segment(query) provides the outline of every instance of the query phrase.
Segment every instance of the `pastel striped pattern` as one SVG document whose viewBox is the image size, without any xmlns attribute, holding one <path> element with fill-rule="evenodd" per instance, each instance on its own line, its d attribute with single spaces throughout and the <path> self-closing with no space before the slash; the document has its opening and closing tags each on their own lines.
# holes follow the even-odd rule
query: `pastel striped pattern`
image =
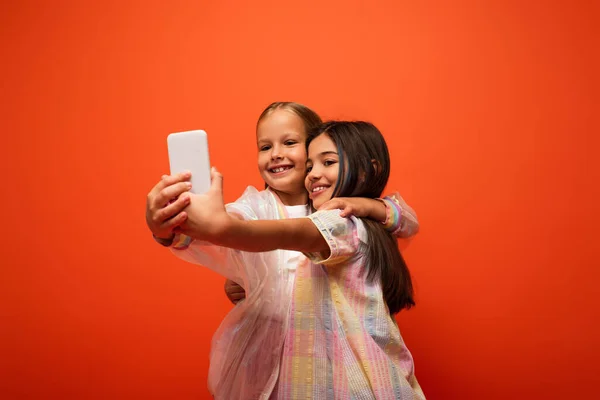
<svg viewBox="0 0 600 400">
<path fill-rule="evenodd" d="M 402 225 L 401 226 L 402 209 L 398 201 L 393 196 L 389 196 L 382 199 L 386 207 L 386 220 L 383 224 L 385 229 L 394 235 L 396 235 L 397 231 L 401 229 Z"/>
<path fill-rule="evenodd" d="M 329 244 L 330 256 L 326 259 L 317 254 L 306 254 L 310 259 L 298 267 L 291 308 L 290 325 L 286 338 L 278 383 L 271 399 L 361 399 L 377 400 L 400 399 L 424 399 L 423 393 L 414 375 L 413 360 L 403 341 L 395 321 L 389 314 L 378 282 L 366 282 L 360 244 L 368 241 L 361 221 L 355 218 L 340 218 L 338 210 L 316 212 L 310 217 Z"/>
</svg>

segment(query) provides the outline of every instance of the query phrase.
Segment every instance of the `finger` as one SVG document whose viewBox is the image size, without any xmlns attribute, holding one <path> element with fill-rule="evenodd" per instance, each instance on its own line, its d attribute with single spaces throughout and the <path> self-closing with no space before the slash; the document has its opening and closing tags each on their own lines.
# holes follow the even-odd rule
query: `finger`
<svg viewBox="0 0 600 400">
<path fill-rule="evenodd" d="M 176 183 L 187 181 L 190 181 L 191 177 L 191 173 L 188 171 L 172 175 L 162 175 L 160 180 L 153 188 L 149 194 L 155 193 L 159 193 L 163 189 Z"/>
<path fill-rule="evenodd" d="M 353 210 L 352 206 L 349 205 L 344 208 L 340 214 L 341 217 L 348 217 L 353 215 Z"/>
<path fill-rule="evenodd" d="M 239 301 L 245 298 L 245 293 L 243 292 L 241 293 L 234 293 L 230 294 L 230 298 L 234 301 Z"/>
<path fill-rule="evenodd" d="M 237 284 L 235 282 L 229 279 L 226 279 L 224 285 L 225 288 L 232 287 L 233 287 Z"/>
<path fill-rule="evenodd" d="M 229 290 L 235 289 L 239 290 L 243 290 L 241 286 L 242 285 L 240 285 L 234 281 L 229 279 L 228 278 L 225 282 L 225 288 Z"/>
<path fill-rule="evenodd" d="M 164 184 L 165 186 L 169 186 L 180 182 L 190 181 L 191 177 L 191 172 L 189 171 L 186 171 L 172 175 L 163 175 L 163 178 L 160 180 L 165 183 Z"/>
<path fill-rule="evenodd" d="M 181 212 L 172 218 L 163 223 L 161 226 L 162 229 L 174 230 L 174 228 L 178 227 L 186 221 L 187 217 L 187 213 L 185 212 Z"/>
<path fill-rule="evenodd" d="M 156 221 L 154 222 L 162 223 L 170 219 L 178 214 L 186 208 L 190 204 L 191 200 L 190 195 L 185 193 L 180 195 L 176 200 L 165 207 L 156 212 Z"/>
<path fill-rule="evenodd" d="M 338 209 L 343 207 L 342 203 L 337 199 L 331 199 L 323 204 L 319 209 L 322 210 L 329 210 Z"/>
<path fill-rule="evenodd" d="M 180 197 L 181 194 L 186 192 L 191 189 L 191 183 L 188 181 L 184 181 L 166 187 L 162 189 L 156 197 L 153 206 L 156 208 L 163 208 L 173 199 Z"/>
<path fill-rule="evenodd" d="M 159 193 L 166 188 L 175 184 L 185 182 L 189 182 L 191 179 L 191 173 L 188 171 L 180 173 L 173 175 L 163 175 L 160 181 L 156 184 L 151 193 Z"/>
<path fill-rule="evenodd" d="M 211 190 L 214 191 L 222 192 L 223 188 L 223 178 L 221 174 L 219 173 L 215 167 L 211 167 Z"/>
</svg>

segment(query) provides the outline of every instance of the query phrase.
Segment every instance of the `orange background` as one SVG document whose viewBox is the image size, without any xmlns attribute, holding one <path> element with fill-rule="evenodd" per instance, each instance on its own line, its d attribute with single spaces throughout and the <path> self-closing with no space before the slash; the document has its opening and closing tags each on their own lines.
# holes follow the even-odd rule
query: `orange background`
<svg viewBox="0 0 600 400">
<path fill-rule="evenodd" d="M 152 240 L 144 221 L 145 195 L 168 168 L 166 137 L 169 132 L 201 128 L 208 131 L 212 161 L 225 175 L 226 200 L 234 200 L 248 184 L 261 185 L 255 165 L 254 126 L 260 111 L 273 100 L 295 100 L 311 106 L 326 118 L 358 118 L 372 121 L 385 133 L 394 161 L 389 189 L 398 189 L 419 214 L 422 230 L 405 252 L 417 289 L 417 308 L 399 315 L 400 329 L 415 358 L 417 375 L 429 399 L 593 398 L 598 390 L 599 299 L 595 293 L 600 277 L 597 244 L 599 223 L 598 56 L 598 2 L 448 1 L 239 1 L 209 1 L 14 1 L 0 4 L 2 103 L 2 243 L 0 290 L 0 397 L 13 399 L 208 398 L 206 387 L 209 345 L 212 334 L 230 307 L 222 291 L 223 279 L 207 270 L 182 262 Z"/>
</svg>

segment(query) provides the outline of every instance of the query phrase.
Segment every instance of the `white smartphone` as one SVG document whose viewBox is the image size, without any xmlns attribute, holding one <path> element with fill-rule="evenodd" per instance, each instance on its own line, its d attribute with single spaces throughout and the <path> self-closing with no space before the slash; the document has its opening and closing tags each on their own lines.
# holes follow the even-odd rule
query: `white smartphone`
<svg viewBox="0 0 600 400">
<path fill-rule="evenodd" d="M 209 154 L 207 136 L 206 132 L 202 130 L 195 130 L 193 131 L 181 132 L 169 134 L 167 140 L 171 175 L 190 170 L 191 174 L 192 193 L 199 194 L 206 193 L 209 189 L 211 184 Z"/>
</svg>

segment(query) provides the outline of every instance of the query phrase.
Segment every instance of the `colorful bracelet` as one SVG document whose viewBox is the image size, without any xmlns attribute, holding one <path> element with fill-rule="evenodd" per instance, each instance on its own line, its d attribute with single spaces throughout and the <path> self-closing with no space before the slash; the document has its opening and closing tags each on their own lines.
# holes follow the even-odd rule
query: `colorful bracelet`
<svg viewBox="0 0 600 400">
<path fill-rule="evenodd" d="M 394 234 L 398 230 L 400 229 L 400 222 L 402 213 L 402 209 L 396 199 L 389 196 L 379 200 L 383 201 L 386 207 L 386 219 L 383 223 L 385 229 L 389 232 Z"/>
<path fill-rule="evenodd" d="M 178 250 L 184 250 L 188 248 L 193 240 L 193 238 L 189 236 L 187 236 L 183 234 L 176 234 L 172 246 L 173 249 Z"/>
</svg>

